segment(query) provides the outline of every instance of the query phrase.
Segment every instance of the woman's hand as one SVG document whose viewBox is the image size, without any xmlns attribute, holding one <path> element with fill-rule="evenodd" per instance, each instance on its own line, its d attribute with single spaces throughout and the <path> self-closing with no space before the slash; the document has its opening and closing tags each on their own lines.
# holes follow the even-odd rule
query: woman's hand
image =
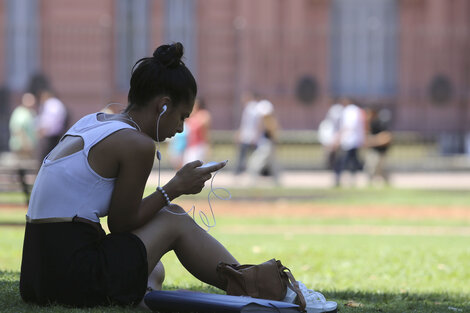
<svg viewBox="0 0 470 313">
<path fill-rule="evenodd" d="M 196 194 L 200 192 L 205 187 L 205 182 L 212 178 L 212 173 L 222 168 L 227 164 L 225 162 L 221 162 L 215 165 L 203 168 L 199 168 L 203 163 L 198 160 L 188 163 L 182 167 L 170 181 L 164 187 L 171 200 L 180 196 L 184 194 Z"/>
</svg>

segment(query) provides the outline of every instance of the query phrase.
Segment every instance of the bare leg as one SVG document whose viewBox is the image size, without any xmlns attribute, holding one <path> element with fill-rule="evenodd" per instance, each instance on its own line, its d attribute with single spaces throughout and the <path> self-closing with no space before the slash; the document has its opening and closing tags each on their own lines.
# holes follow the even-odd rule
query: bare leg
<svg viewBox="0 0 470 313">
<path fill-rule="evenodd" d="M 191 217 L 186 214 L 182 215 L 173 214 L 162 209 L 150 222 L 134 232 L 143 242 L 147 250 L 147 256 L 149 269 L 149 273 L 154 269 L 157 263 L 166 252 L 174 250 L 178 258 L 185 268 L 193 275 L 200 280 L 204 282 L 224 290 L 226 289 L 226 282 L 220 279 L 217 274 L 216 269 L 217 265 L 221 262 L 238 264 L 237 260 L 215 239 L 193 221 Z M 185 212 L 182 208 L 176 205 L 170 205 L 169 209 L 173 212 L 180 214 Z"/>
<path fill-rule="evenodd" d="M 161 261 L 159 261 L 148 277 L 148 287 L 149 287 L 153 290 L 160 290 L 162 289 L 162 285 L 165 277 L 165 271 L 163 265 Z"/>
<path fill-rule="evenodd" d="M 165 277 L 165 271 L 163 265 L 161 261 L 159 261 L 148 277 L 148 281 L 147 286 L 151 288 L 151 290 L 147 290 L 146 294 L 152 290 L 160 290 L 162 289 L 162 285 Z M 146 305 L 144 301 L 144 299 L 141 299 L 143 300 L 139 303 L 139 307 L 147 309 L 149 309 Z"/>
</svg>

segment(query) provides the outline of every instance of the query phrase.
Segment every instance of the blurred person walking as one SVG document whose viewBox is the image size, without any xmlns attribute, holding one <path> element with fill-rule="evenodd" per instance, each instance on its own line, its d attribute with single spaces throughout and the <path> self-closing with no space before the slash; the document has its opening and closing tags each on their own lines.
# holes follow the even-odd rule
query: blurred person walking
<svg viewBox="0 0 470 313">
<path fill-rule="evenodd" d="M 364 168 L 368 176 L 369 184 L 373 183 L 375 178 L 382 179 L 385 184 L 389 184 L 389 173 L 386 167 L 386 156 L 392 141 L 392 135 L 389 130 L 390 112 L 384 109 L 380 110 L 377 108 L 369 108 L 366 110 L 367 116 L 367 129 L 366 146 L 369 148 L 366 155 Z"/>
<path fill-rule="evenodd" d="M 10 132 L 9 145 L 10 151 L 14 154 L 15 164 L 20 181 L 26 201 L 26 203 L 29 203 L 30 192 L 29 187 L 26 181 L 26 175 L 27 169 L 33 166 L 36 156 L 37 141 L 36 132 L 36 110 L 35 112 L 36 101 L 34 95 L 30 93 L 24 93 L 19 104 L 12 112 L 9 122 L 9 128 Z"/>
<path fill-rule="evenodd" d="M 363 146 L 365 138 L 365 121 L 364 112 L 360 107 L 355 104 L 347 97 L 343 97 L 340 102 L 343 106 L 340 125 L 340 130 L 336 142 L 339 147 L 340 154 L 335 165 L 335 186 L 341 186 L 341 177 L 342 171 L 346 169 L 350 171 L 353 184 L 355 184 L 355 173 L 363 168 L 362 162 L 359 160 L 358 155 L 359 149 Z"/>
<path fill-rule="evenodd" d="M 340 128 L 343 108 L 342 104 L 338 102 L 340 99 L 334 99 L 324 119 L 320 123 L 318 129 L 318 139 L 320 143 L 325 149 L 326 161 L 326 165 L 329 170 L 333 170 L 337 161 L 338 152 L 338 148 L 337 139 L 339 135 Z"/>
<path fill-rule="evenodd" d="M 35 122 L 36 114 L 35 108 L 36 104 L 34 96 L 30 93 L 24 93 L 19 104 L 12 112 L 9 123 L 10 136 L 9 143 L 10 150 L 22 159 L 26 158 L 30 159 L 34 158 L 34 154 L 37 143 Z"/>
<path fill-rule="evenodd" d="M 260 114 L 257 106 L 259 101 L 259 98 L 257 94 L 253 92 L 246 92 L 243 97 L 244 108 L 242 114 L 239 129 L 236 136 L 236 140 L 238 145 L 238 152 L 237 163 L 235 169 L 235 175 L 240 174 L 246 170 L 246 165 L 248 157 L 255 151 L 260 135 Z"/>
<path fill-rule="evenodd" d="M 67 109 L 63 102 L 59 100 L 49 88 L 39 91 L 38 97 L 40 106 L 39 105 L 38 128 L 38 132 L 40 140 L 40 154 L 41 162 L 46 157 L 59 141 L 66 131 L 69 117 Z"/>
<path fill-rule="evenodd" d="M 211 117 L 210 113 L 206 108 L 205 103 L 202 98 L 197 98 L 194 105 L 193 111 L 190 116 L 186 121 L 185 125 L 188 130 L 187 143 L 186 150 L 184 151 L 183 164 L 185 164 L 196 160 L 200 160 L 204 162 L 207 162 L 209 151 L 209 132 L 211 125 Z"/>
<path fill-rule="evenodd" d="M 187 147 L 189 131 L 185 121 L 184 130 L 180 133 L 176 133 L 173 138 L 168 141 L 168 150 L 170 157 L 170 162 L 174 170 L 179 170 L 184 164 L 184 155 Z"/>
<path fill-rule="evenodd" d="M 257 143 L 257 147 L 251 156 L 248 161 L 248 170 L 252 179 L 258 176 L 269 176 L 273 178 L 275 183 L 279 185 L 279 169 L 276 158 L 276 142 L 278 138 L 278 128 L 279 130 L 278 122 L 275 116 L 273 104 L 269 100 L 263 99 L 257 105 L 257 110 L 260 117 L 260 131 L 261 135 Z"/>
</svg>

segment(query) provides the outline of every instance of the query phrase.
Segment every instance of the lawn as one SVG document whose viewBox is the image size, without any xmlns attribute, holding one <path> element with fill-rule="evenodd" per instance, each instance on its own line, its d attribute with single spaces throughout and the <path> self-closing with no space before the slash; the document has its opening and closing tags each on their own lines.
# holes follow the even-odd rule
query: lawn
<svg viewBox="0 0 470 313">
<path fill-rule="evenodd" d="M 337 301 L 341 312 L 470 312 L 470 269 L 468 265 L 470 258 L 470 202 L 466 191 L 453 191 L 399 190 L 394 188 L 346 190 L 292 190 L 274 189 L 250 190 L 231 189 L 233 200 L 213 203 L 218 225 L 209 232 L 218 239 L 243 263 L 259 263 L 274 257 L 279 259 L 292 270 L 296 278 L 312 288 L 325 294 L 328 299 Z M 22 303 L 18 293 L 18 284 L 25 209 L 16 207 L 0 210 L 0 249 L 0 305 L 2 312 L 138 312 L 138 308 L 122 308 L 68 309 L 58 306 L 40 308 Z M 182 288 L 210 292 L 218 291 L 199 282 L 182 268 L 172 252 L 163 258 L 167 276 L 164 289 Z M 204 200 L 202 196 L 183 199 L 184 204 L 197 202 L 196 207 L 204 207 Z M 8 202 L 15 202 L 18 197 L 8 194 Z M 253 208 L 255 212 L 243 211 L 247 207 Z M 433 207 L 432 213 L 426 210 L 429 206 Z M 364 216 L 364 210 L 371 213 Z"/>
</svg>

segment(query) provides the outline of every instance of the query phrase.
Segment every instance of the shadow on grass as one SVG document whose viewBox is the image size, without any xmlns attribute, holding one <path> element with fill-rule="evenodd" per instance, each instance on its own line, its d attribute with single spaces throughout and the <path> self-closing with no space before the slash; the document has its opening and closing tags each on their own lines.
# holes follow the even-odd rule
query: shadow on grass
<svg viewBox="0 0 470 313">
<path fill-rule="evenodd" d="M 432 293 L 382 293 L 378 292 L 344 291 L 326 291 L 324 294 L 328 300 L 332 300 L 337 302 L 339 311 L 347 313 L 352 312 L 388 312 L 392 313 L 415 312 L 424 312 L 428 313 L 433 312 L 470 312 L 470 301 L 468 295 L 460 294 Z M 28 304 L 22 301 L 19 294 L 19 272 L 14 272 L 0 271 L 0 305 L 2 312 L 95 312 L 145 312 L 143 309 L 135 307 L 102 307 L 82 309 L 71 308 L 55 305 L 44 307 Z M 214 293 L 222 293 L 217 289 L 209 286 L 205 287 L 187 288 L 196 291 Z M 167 290 L 174 290 L 179 289 L 177 286 L 165 286 Z"/>
</svg>

